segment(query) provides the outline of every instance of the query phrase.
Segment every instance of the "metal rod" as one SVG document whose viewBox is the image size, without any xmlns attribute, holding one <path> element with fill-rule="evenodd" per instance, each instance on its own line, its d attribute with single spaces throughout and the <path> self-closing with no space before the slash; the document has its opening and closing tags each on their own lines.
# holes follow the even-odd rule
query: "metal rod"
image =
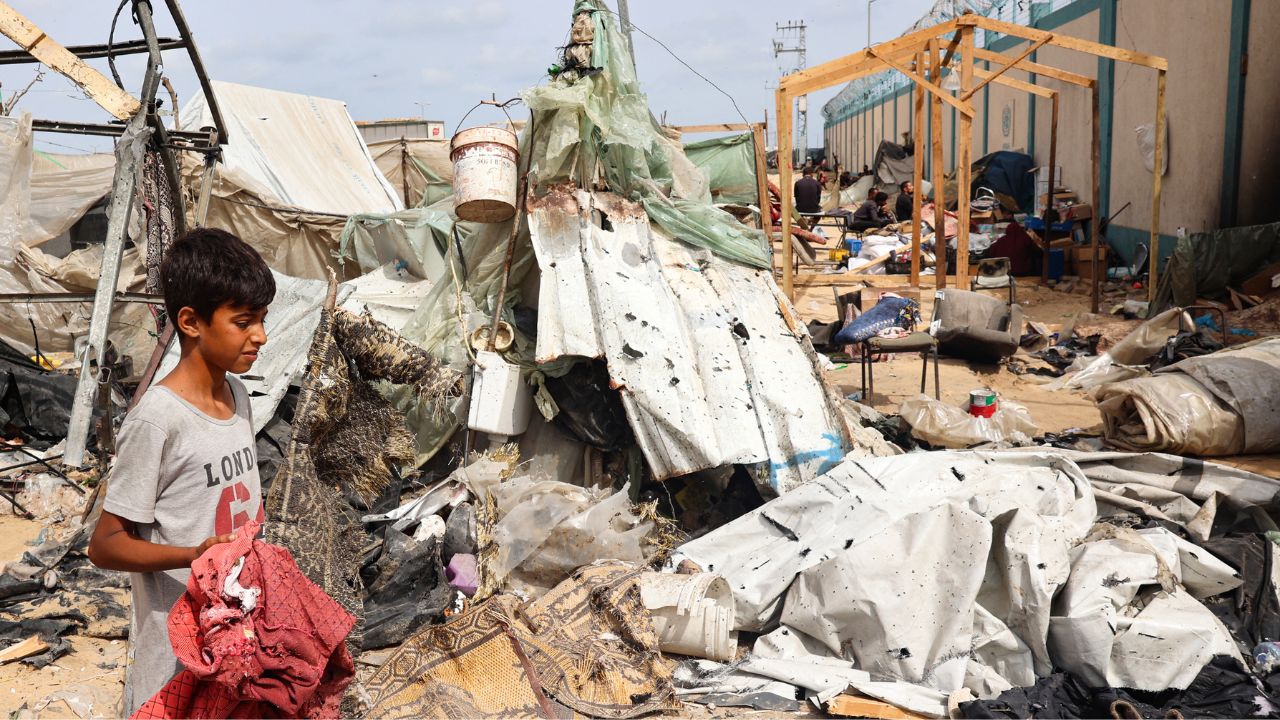
<svg viewBox="0 0 1280 720">
<path fill-rule="evenodd" d="M 34 131 L 87 135 L 95 135 L 115 137 L 121 136 L 125 132 L 126 125 L 122 123 L 104 124 L 82 123 L 61 121 L 39 120 L 32 120 L 32 127 Z M 202 142 L 208 137 L 208 133 L 197 131 L 167 131 L 167 136 L 170 141 L 179 140 L 190 142 Z M 196 147 L 181 147 L 181 149 L 199 152 L 210 152 L 218 148 Z"/>
<path fill-rule="evenodd" d="M 194 38 L 179 4 L 178 0 L 165 0 L 176 28 L 183 39 L 188 52 L 188 56 L 198 79 L 215 127 L 218 132 L 219 144 L 225 144 L 229 138 L 226 124 L 223 117 L 215 94 L 204 66 Z"/>
<path fill-rule="evenodd" d="M 0 303 L 79 303 L 95 301 L 96 293 L 0 293 Z M 163 296 L 150 294 L 125 292 L 115 294 L 113 302 L 142 303 L 160 305 L 164 303 Z"/>
<path fill-rule="evenodd" d="M 117 42 L 110 46 L 110 52 L 106 44 L 97 44 L 73 46 L 65 46 L 66 49 L 81 59 L 89 59 L 120 55 L 138 54 L 148 52 L 148 47 L 146 39 L 139 39 L 129 41 Z M 24 50 L 0 52 L 0 65 L 36 63 L 41 62 Z M 162 38 L 157 40 L 160 51 L 185 48 L 186 42 L 180 39 Z"/>
</svg>

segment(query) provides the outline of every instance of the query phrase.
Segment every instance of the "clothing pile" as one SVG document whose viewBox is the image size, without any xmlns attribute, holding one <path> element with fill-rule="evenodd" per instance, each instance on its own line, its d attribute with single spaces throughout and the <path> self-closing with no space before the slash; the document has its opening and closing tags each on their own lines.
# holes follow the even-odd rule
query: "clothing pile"
<svg viewBox="0 0 1280 720">
<path fill-rule="evenodd" d="M 176 656 L 187 668 L 136 711 L 135 718 L 214 718 L 337 717 L 343 691 L 354 676 L 354 664 L 343 642 L 356 619 L 300 572 L 288 550 L 254 539 L 261 525 L 252 521 L 241 528 L 232 542 L 216 545 L 194 562 L 187 590 L 169 616 L 169 635 Z"/>
</svg>

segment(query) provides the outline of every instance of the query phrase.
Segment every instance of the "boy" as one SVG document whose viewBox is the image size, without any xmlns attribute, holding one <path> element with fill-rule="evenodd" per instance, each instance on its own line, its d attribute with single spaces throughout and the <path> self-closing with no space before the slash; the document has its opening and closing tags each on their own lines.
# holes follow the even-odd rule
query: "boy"
<svg viewBox="0 0 1280 720">
<path fill-rule="evenodd" d="M 262 520 L 262 503 L 248 395 L 240 381 L 228 374 L 248 372 L 266 339 L 263 321 L 275 293 L 275 281 L 260 255 L 238 238 L 222 230 L 203 228 L 189 232 L 172 246 L 160 269 L 167 315 L 179 336 L 181 359 L 173 371 L 147 391 L 123 421 L 102 513 L 88 547 L 88 556 L 98 567 L 131 572 L 133 614 L 130 639 L 132 655 L 124 697 L 124 715 L 129 716 L 181 670 L 167 635 L 168 612 L 186 589 L 191 563 L 212 545 L 230 540 L 235 529 L 252 519 Z"/>
</svg>

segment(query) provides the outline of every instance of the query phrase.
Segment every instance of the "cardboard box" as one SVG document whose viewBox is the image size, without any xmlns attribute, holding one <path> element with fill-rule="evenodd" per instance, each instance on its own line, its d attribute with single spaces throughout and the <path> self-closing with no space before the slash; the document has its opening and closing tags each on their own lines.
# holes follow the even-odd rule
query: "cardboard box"
<svg viewBox="0 0 1280 720">
<path fill-rule="evenodd" d="M 1065 216 L 1073 220 L 1090 220 L 1093 216 L 1091 204 L 1087 203 L 1077 203 L 1069 207 L 1069 214 Z"/>
<path fill-rule="evenodd" d="M 1073 274 L 1083 279 L 1092 279 L 1092 265 L 1089 246 L 1076 246 L 1071 249 L 1071 263 L 1073 270 Z M 1107 261 L 1107 246 L 1098 246 L 1097 252 L 1099 272 L 1102 278 L 1106 277 Z"/>
</svg>

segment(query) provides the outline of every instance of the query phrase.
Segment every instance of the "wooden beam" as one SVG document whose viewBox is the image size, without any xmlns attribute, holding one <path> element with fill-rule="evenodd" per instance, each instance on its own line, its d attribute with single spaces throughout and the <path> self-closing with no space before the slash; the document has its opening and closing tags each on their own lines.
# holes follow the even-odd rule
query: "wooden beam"
<svg viewBox="0 0 1280 720">
<path fill-rule="evenodd" d="M 1010 63 L 1000 66 L 999 69 L 962 94 L 959 99 L 962 101 L 968 101 L 976 92 L 984 87 L 989 83 L 1028 58 L 1033 53 L 1049 41 L 1053 37 L 1051 35 L 1032 44 L 1019 56 Z"/>
<path fill-rule="evenodd" d="M 771 213 L 771 203 L 768 191 L 766 148 L 765 134 L 767 125 L 767 111 L 765 123 L 757 123 L 752 126 L 753 143 L 758 199 L 760 214 L 760 225 L 766 236 L 770 234 L 772 226 Z"/>
<path fill-rule="evenodd" d="M 725 132 L 738 132 L 747 131 L 752 129 L 752 125 L 745 123 L 725 123 L 723 124 L 687 125 L 681 126 L 669 126 L 673 129 L 685 134 L 700 133 Z"/>
<path fill-rule="evenodd" d="M 923 129 L 924 125 L 924 93 L 917 90 L 914 94 L 914 132 L 913 181 L 915 186 L 912 201 L 912 238 L 911 287 L 920 288 L 921 245 L 922 213 L 921 214 L 922 200 L 924 149 Z M 925 64 L 925 50 L 918 50 L 916 56 L 916 68 L 923 68 Z"/>
<path fill-rule="evenodd" d="M 944 57 L 941 62 L 941 67 L 945 68 L 949 67 L 960 44 L 961 36 L 959 32 L 956 32 L 952 38 L 949 44 Z"/>
<path fill-rule="evenodd" d="M 930 129 L 930 141 L 932 160 L 934 215 L 935 257 L 936 287 L 940 289 L 947 287 L 947 253 L 948 243 L 945 230 L 945 188 L 944 161 L 942 139 L 942 118 L 941 105 L 931 92 L 927 96 L 931 118 Z M 942 69 L 939 64 L 940 54 L 938 41 L 934 39 L 929 42 L 930 65 L 933 79 L 940 80 Z"/>
<path fill-rule="evenodd" d="M 1155 141 L 1153 163 L 1153 183 L 1152 214 L 1149 251 L 1149 276 L 1148 280 L 1149 302 L 1154 304 L 1159 280 L 1159 236 L 1162 183 L 1162 166 L 1164 158 L 1164 147 L 1166 100 L 1166 70 L 1160 69 L 1157 78 L 1157 87 Z M 1095 283 L 1097 276 L 1096 256 L 1094 262 Z"/>
<path fill-rule="evenodd" d="M 938 85 L 923 77 L 892 58 L 881 54 L 873 48 L 871 52 L 883 62 L 912 80 L 919 86 L 923 87 L 943 101 L 955 108 L 962 114 L 972 119 L 974 110 L 971 104 L 956 99 Z"/>
<path fill-rule="evenodd" d="M 975 14 L 966 14 L 956 19 L 958 26 L 980 27 L 986 30 L 1011 35 L 1033 41 L 1048 37 L 1049 44 L 1059 47 L 1131 64 L 1143 66 L 1162 71 L 1168 71 L 1168 60 L 1162 57 L 1116 47 L 1069 36 L 1056 34 Z"/>
<path fill-rule="evenodd" d="M 1004 76 L 994 77 L 995 73 L 975 67 L 974 74 L 980 78 L 990 78 L 993 83 L 1046 98 L 1056 97 L 1059 93 L 1054 90 Z"/>
<path fill-rule="evenodd" d="M 794 209 L 792 161 L 791 114 L 792 96 L 784 89 L 780 87 L 776 90 L 777 160 L 779 175 L 779 189 L 780 195 L 783 290 L 788 299 L 794 301 L 794 285 L 793 252 L 791 244 L 792 213 Z"/>
<path fill-rule="evenodd" d="M 1094 87 L 1091 91 L 1091 183 L 1092 213 L 1090 239 L 1091 254 L 1096 258 L 1100 241 L 1101 201 L 1100 179 L 1101 137 L 1099 95 L 1098 88 Z M 1093 270 L 1091 293 L 1091 313 L 1098 313 L 1100 305 L 1100 288 L 1096 260 L 1091 258 Z"/>
<path fill-rule="evenodd" d="M 1055 193 L 1055 171 L 1057 159 L 1057 144 L 1059 109 L 1059 101 L 1056 92 L 1051 99 L 1052 105 L 1050 133 L 1049 172 L 1050 179 L 1048 191 L 1048 197 L 1045 203 L 1043 218 L 1044 225 L 1043 234 L 1043 244 L 1041 282 L 1047 284 L 1049 272 L 1051 245 L 1051 232 L 1049 220 L 1049 212 Z M 1036 193 L 1040 192 L 1037 186 Z"/>
<path fill-rule="evenodd" d="M 894 705 L 871 698 L 858 695 L 842 694 L 834 697 L 827 701 L 825 708 L 829 714 L 839 717 L 847 717 L 866 718 L 872 720 L 927 720 L 928 716 L 915 713 L 902 709 Z"/>
<path fill-rule="evenodd" d="M 4 2 L 0 2 L 0 32 L 11 39 L 33 57 L 70 80 L 83 90 L 87 96 L 116 118 L 120 120 L 127 120 L 141 110 L 141 103 L 100 72 L 86 63 L 47 35 L 37 26 Z"/>
<path fill-rule="evenodd" d="M 960 139 L 956 163 L 958 215 L 957 259 L 955 271 L 957 288 L 968 289 L 970 224 L 971 219 L 972 149 L 972 115 L 962 115 L 958 117 Z M 974 87 L 973 69 L 974 27 L 961 27 L 960 73 L 961 93 L 967 97 L 972 95 Z"/>
<path fill-rule="evenodd" d="M 1094 79 L 1080 74 L 1059 69 L 1026 60 L 1022 60 L 1015 69 L 1047 77 L 1067 83 L 1083 87 L 1092 87 L 1096 84 Z M 974 55 L 975 59 L 983 60 L 1002 64 L 1007 62 L 1009 57 L 1000 53 L 980 48 L 975 48 Z"/>
<path fill-rule="evenodd" d="M 780 79 L 779 88 L 785 88 L 795 97 L 856 79 L 849 73 L 865 69 L 867 61 L 874 60 L 869 48 L 797 72 Z M 954 19 L 875 45 L 874 49 L 891 56 L 906 51 L 914 51 L 929 40 L 955 31 L 957 25 Z"/>
</svg>

